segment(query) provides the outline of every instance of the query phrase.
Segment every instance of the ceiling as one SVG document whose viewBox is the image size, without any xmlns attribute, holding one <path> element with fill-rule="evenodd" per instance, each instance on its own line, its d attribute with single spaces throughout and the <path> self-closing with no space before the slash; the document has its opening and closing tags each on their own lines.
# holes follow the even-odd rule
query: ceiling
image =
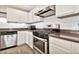
<svg viewBox="0 0 79 59">
<path fill-rule="evenodd" d="M 10 7 L 14 8 L 25 11 L 29 12 L 30 11 L 38 5 L 7 5 Z"/>
</svg>

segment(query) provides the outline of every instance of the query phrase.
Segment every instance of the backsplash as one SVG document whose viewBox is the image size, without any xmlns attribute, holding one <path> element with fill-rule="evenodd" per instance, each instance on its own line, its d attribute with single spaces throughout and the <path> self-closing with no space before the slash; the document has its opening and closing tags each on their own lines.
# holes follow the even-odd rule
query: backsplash
<svg viewBox="0 0 79 59">
<path fill-rule="evenodd" d="M 31 25 L 36 25 L 36 28 L 45 28 L 46 26 L 46 22 L 42 22 L 40 23 L 36 23 Z"/>
<path fill-rule="evenodd" d="M 47 17 L 49 18 L 44 18 L 44 21 L 47 22 L 51 22 L 55 24 L 60 24 L 60 28 L 63 29 L 78 30 L 79 30 L 79 25 L 78 27 L 79 21 L 79 15 L 71 17 L 60 19 L 62 18 L 56 18 L 55 16 Z"/>
<path fill-rule="evenodd" d="M 0 23 L 0 28 L 27 28 L 29 26 L 27 24 L 21 23 L 23 24 L 17 23 Z"/>
</svg>

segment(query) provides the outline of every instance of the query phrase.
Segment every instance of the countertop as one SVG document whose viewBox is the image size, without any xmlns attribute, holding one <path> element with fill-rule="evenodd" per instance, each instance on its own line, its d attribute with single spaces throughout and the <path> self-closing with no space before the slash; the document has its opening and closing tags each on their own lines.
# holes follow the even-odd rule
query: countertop
<svg viewBox="0 0 79 59">
<path fill-rule="evenodd" d="M 79 43 L 79 31 L 75 30 L 60 30 L 60 32 L 52 32 L 48 34 L 49 36 L 61 39 L 70 41 L 77 42 Z M 41 30 L 43 29 L 34 30 L 31 30 L 27 28 L 0 28 L 0 32 L 11 31 L 33 31 L 31 32 L 36 31 L 44 31 L 46 29 Z"/>
<path fill-rule="evenodd" d="M 79 43 L 79 31 L 72 30 L 74 31 L 68 30 L 60 30 L 60 32 L 53 32 L 47 35 L 49 35 L 49 36 L 61 39 L 70 41 Z"/>
<path fill-rule="evenodd" d="M 0 32 L 9 31 L 33 31 L 31 32 L 36 31 L 42 31 L 43 29 L 31 30 L 27 28 L 0 28 Z M 45 30 L 45 29 L 44 28 L 44 30 Z"/>
<path fill-rule="evenodd" d="M 27 28 L 0 28 L 0 32 L 9 31 L 24 31 L 29 29 Z"/>
</svg>

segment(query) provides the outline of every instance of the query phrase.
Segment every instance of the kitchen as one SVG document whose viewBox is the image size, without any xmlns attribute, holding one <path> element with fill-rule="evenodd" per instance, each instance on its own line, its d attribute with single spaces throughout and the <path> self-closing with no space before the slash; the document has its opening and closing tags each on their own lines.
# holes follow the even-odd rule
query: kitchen
<svg viewBox="0 0 79 59">
<path fill-rule="evenodd" d="M 0 54 L 75 54 L 79 53 L 79 24 L 78 20 L 79 22 L 79 5 L 0 5 Z"/>
</svg>

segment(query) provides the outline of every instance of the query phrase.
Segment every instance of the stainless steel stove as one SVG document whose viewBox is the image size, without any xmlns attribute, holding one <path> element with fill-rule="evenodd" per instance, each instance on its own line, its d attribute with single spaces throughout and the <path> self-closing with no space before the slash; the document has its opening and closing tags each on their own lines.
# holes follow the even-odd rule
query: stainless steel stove
<svg viewBox="0 0 79 59">
<path fill-rule="evenodd" d="M 33 37 L 34 49 L 38 50 L 37 51 L 41 53 L 48 54 L 49 52 L 49 46 L 48 33 L 47 32 L 41 31 L 38 32 L 38 31 L 34 32 L 33 33 L 34 36 Z"/>
</svg>

